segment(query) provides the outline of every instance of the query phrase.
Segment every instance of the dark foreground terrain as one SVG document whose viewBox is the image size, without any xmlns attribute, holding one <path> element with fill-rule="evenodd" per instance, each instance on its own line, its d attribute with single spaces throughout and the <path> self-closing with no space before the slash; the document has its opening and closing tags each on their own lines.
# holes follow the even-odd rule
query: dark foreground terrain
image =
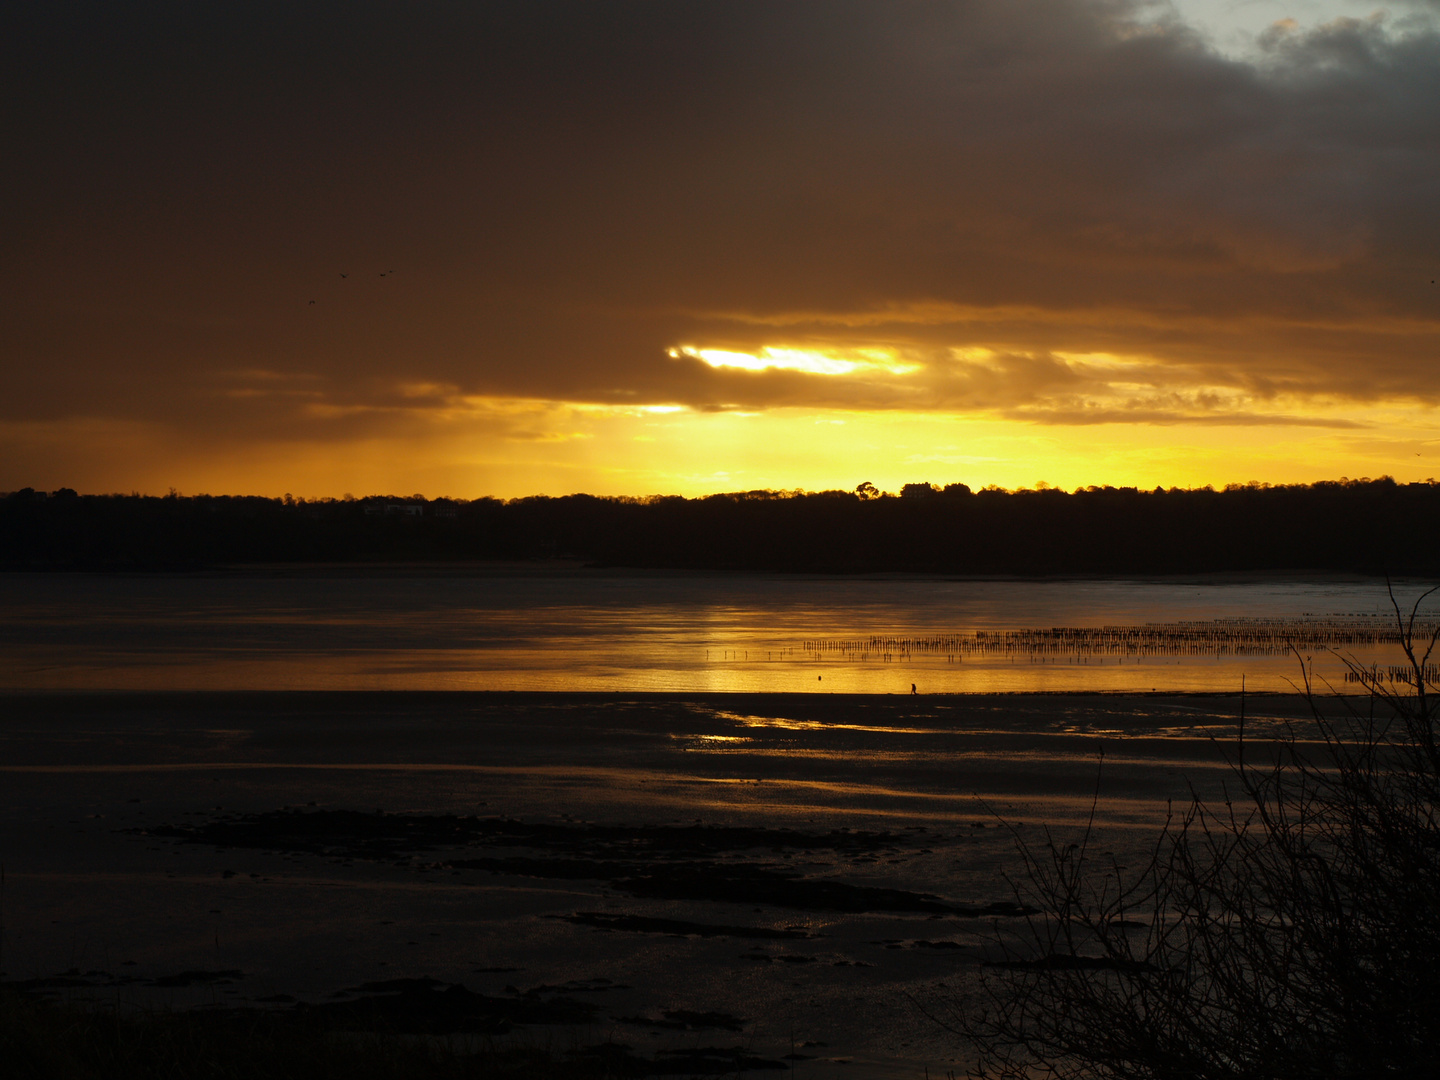
<svg viewBox="0 0 1440 1080">
<path fill-rule="evenodd" d="M 0 859 L 4 864 L 4 1059 L 36 1076 L 695 1076 L 746 1073 L 897 1078 L 964 1070 L 966 1049 L 931 1019 L 964 1005 L 968 987 L 1025 915 L 1006 881 L 1018 839 L 1069 836 L 1095 811 L 1098 841 L 1122 863 L 1144 856 L 1170 799 L 1217 788 L 1238 702 L 1199 695 L 1018 695 L 958 696 L 285 693 L 59 694 L 6 695 L 0 732 Z M 1251 699 L 1249 736 L 1256 741 L 1303 707 L 1290 697 Z"/>
</svg>

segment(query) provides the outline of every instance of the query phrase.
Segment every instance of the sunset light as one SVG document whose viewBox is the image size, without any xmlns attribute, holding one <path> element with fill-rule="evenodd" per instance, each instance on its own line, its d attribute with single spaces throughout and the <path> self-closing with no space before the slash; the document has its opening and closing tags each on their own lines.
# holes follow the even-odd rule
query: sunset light
<svg viewBox="0 0 1440 1080">
<path fill-rule="evenodd" d="M 0 782 L 0 1053 L 26 1076 L 295 1078 L 660 1077 L 1414 1080 L 1440 1076 L 1440 283 L 1440 0 L 48 0 L 0 5 Z"/>
<path fill-rule="evenodd" d="M 243 32 L 197 8 L 122 48 L 123 13 L 22 33 L 7 40 L 55 43 L 10 58 L 15 230 L 0 271 L 10 301 L 0 319 L 0 487 L 327 494 L 386 489 L 511 498 L 539 492 L 631 495 L 936 483 L 1185 486 L 1389 475 L 1408 482 L 1440 472 L 1440 287 L 1434 191 L 1440 20 L 1407 0 L 1391 16 L 1345 0 L 1093 4 L 1091 0 L 818 6 L 812 33 L 797 31 L 790 4 L 596 5 L 581 18 L 562 1 L 502 2 L 447 16 L 424 11 L 359 22 L 343 48 L 257 20 Z M 258 63 L 278 34 L 297 50 Z M 128 138 L 108 137 L 122 109 Z M 154 97 L 157 78 L 185 91 Z"/>
<path fill-rule="evenodd" d="M 713 368 L 730 368 L 748 371 L 782 370 L 817 375 L 838 376 L 872 372 L 883 372 L 895 375 L 909 374 L 920 369 L 919 365 L 898 360 L 892 350 L 872 348 L 851 350 L 846 356 L 806 349 L 763 346 L 754 353 L 688 346 L 682 346 L 667 351 L 673 359 L 683 356 L 697 358 Z"/>
</svg>

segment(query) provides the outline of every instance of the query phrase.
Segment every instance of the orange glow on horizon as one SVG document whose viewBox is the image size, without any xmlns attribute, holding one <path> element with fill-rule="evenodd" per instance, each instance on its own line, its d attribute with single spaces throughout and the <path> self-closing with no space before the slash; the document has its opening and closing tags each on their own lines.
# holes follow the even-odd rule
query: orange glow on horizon
<svg viewBox="0 0 1440 1080">
<path fill-rule="evenodd" d="M 0 425 L 0 446 L 25 485 L 51 490 L 65 485 L 84 491 L 198 492 L 316 497 L 389 493 L 511 498 L 538 494 L 697 495 L 758 489 L 851 490 L 864 480 L 893 493 L 911 481 L 1019 488 L 1044 484 L 1069 490 L 1090 485 L 1191 488 L 1239 482 L 1295 483 L 1389 474 L 1402 483 L 1439 473 L 1440 427 L 1427 409 L 1397 404 L 1343 412 L 1359 426 L 1332 428 L 1291 423 L 1047 424 L 1001 416 L 805 408 L 709 412 L 672 405 L 609 406 L 530 400 L 477 398 L 460 405 L 400 414 L 389 431 L 328 438 L 320 417 L 314 439 L 201 445 L 157 426 L 75 423 Z"/>
</svg>

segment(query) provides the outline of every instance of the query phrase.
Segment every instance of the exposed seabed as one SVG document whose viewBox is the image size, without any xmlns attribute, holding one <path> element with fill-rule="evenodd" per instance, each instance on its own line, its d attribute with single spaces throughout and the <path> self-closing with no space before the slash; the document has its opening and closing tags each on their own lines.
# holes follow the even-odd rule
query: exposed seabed
<svg viewBox="0 0 1440 1080">
<path fill-rule="evenodd" d="M 553 1032 L 575 1044 L 623 1042 L 642 1055 L 722 1047 L 811 1076 L 913 1076 L 963 1067 L 966 1049 L 924 1014 L 959 1007 L 982 962 L 1019 914 L 1008 881 L 1017 839 L 1078 831 L 1095 808 L 1097 841 L 1123 865 L 1141 857 L 1164 821 L 1168 801 L 1219 790 L 1240 707 L 1236 695 L 679 695 L 374 693 L 8 694 L 0 727 L 0 857 L 4 863 L 2 968 L 8 981 L 74 997 L 183 1006 L 386 1010 L 473 1032 Z M 1261 744 L 1308 711 L 1302 699 L 1268 694 L 1247 701 L 1247 739 Z"/>
</svg>

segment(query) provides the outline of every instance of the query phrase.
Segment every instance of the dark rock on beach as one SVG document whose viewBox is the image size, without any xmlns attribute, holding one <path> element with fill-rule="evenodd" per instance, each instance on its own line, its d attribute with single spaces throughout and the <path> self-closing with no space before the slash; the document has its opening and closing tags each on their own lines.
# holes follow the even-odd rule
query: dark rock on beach
<svg viewBox="0 0 1440 1080">
<path fill-rule="evenodd" d="M 361 996 L 350 1000 L 295 1005 L 295 1010 L 338 1030 L 380 1030 L 405 1034 L 503 1033 L 516 1024 L 585 1024 L 594 1020 L 597 1006 L 562 996 L 551 997 L 535 991 L 512 996 L 497 997 L 474 992 L 459 984 L 445 984 L 426 977 L 366 983 L 347 992 Z"/>
<path fill-rule="evenodd" d="M 213 820 L 197 825 L 164 825 L 137 832 L 187 843 L 388 862 L 421 870 L 475 871 L 552 880 L 594 880 L 641 899 L 713 901 L 843 913 L 919 913 L 967 917 L 1023 915 L 1029 912 L 1017 904 L 957 905 L 932 894 L 806 877 L 792 867 L 777 868 L 756 862 L 717 862 L 695 856 L 830 850 L 855 856 L 868 852 L 894 853 L 897 847 L 918 838 L 895 833 L 840 830 L 813 833 L 787 828 L 712 826 L 634 826 L 575 823 L 528 823 L 502 817 L 482 818 L 447 815 L 407 815 L 338 810 L 285 810 Z M 526 848 L 532 853 L 463 856 L 459 851 L 476 848 Z M 650 924 L 653 931 L 705 935 L 700 923 L 661 929 L 663 921 Z M 772 934 L 729 928 L 731 936 L 766 937 Z M 608 928 L 641 930 L 641 922 L 611 923 Z M 444 849 L 456 853 L 441 859 L 426 858 Z"/>
</svg>

